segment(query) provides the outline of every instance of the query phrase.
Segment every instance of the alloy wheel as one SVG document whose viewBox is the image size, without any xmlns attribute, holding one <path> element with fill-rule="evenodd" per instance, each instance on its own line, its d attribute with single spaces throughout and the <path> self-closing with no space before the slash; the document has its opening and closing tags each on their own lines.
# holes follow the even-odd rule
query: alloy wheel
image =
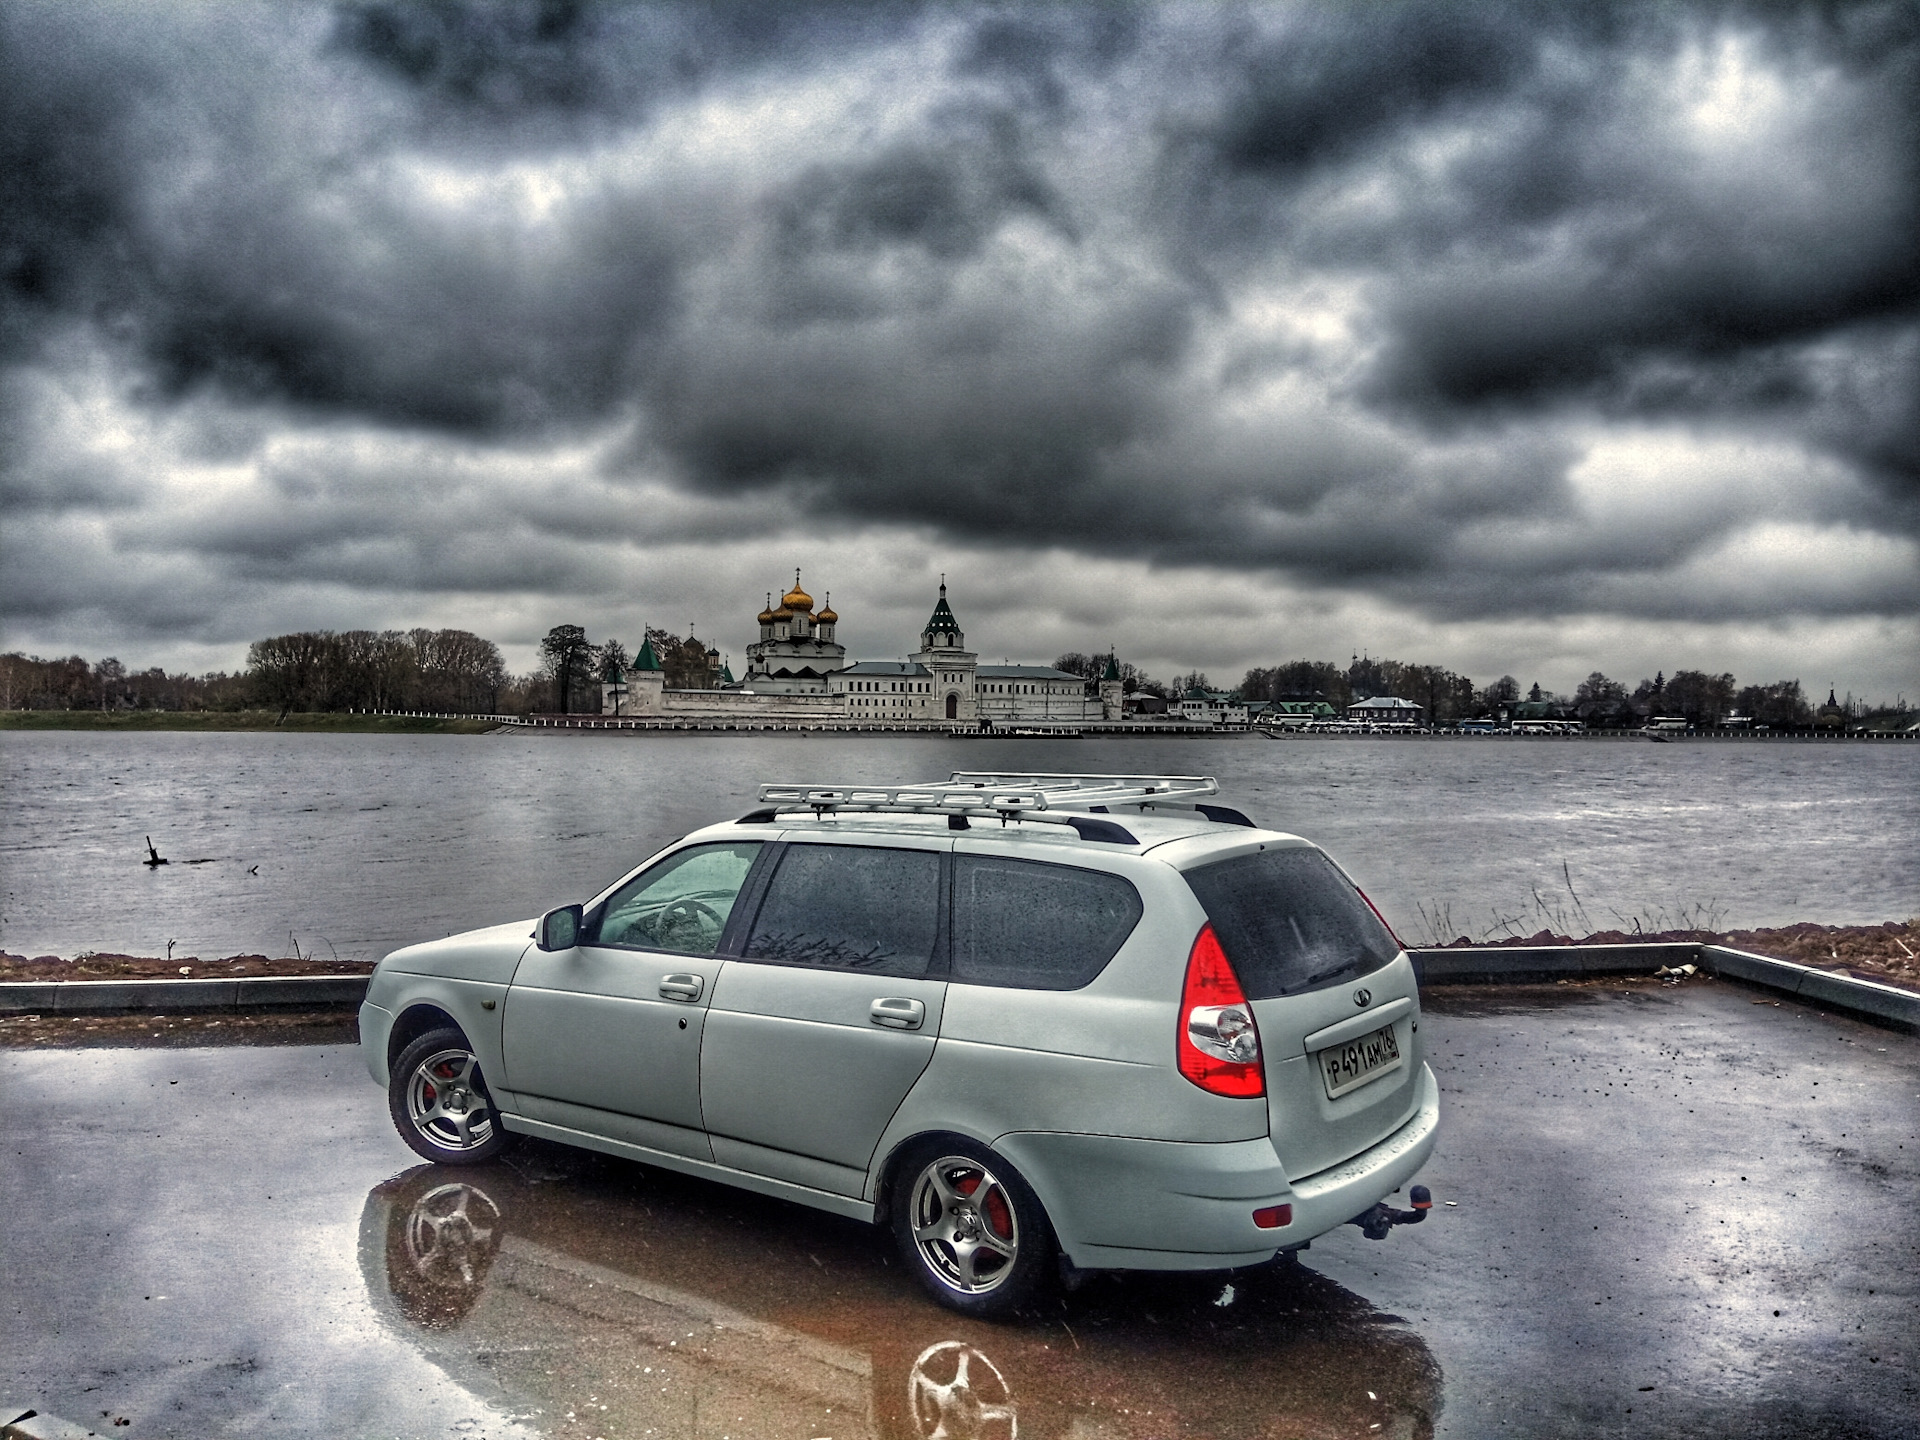
<svg viewBox="0 0 1920 1440">
<path fill-rule="evenodd" d="M 910 1219 L 912 1234 L 923 1263 L 946 1287 L 965 1295 L 983 1295 L 1001 1286 L 1013 1272 L 1021 1240 L 1014 1202 L 1004 1183 L 979 1162 L 965 1156 L 946 1156 L 923 1167 L 912 1192 Z"/>
<path fill-rule="evenodd" d="M 434 1144 L 450 1151 L 478 1150 L 492 1139 L 496 1122 L 492 1106 L 481 1081 L 475 1056 L 465 1049 L 449 1048 L 426 1055 L 414 1068 L 407 1082 L 406 1097 L 409 1120 L 417 1132 Z"/>
</svg>

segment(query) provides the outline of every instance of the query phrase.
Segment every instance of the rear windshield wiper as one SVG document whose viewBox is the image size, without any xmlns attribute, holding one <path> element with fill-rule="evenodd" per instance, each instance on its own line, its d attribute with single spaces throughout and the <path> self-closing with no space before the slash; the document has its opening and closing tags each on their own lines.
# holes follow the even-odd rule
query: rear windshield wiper
<svg viewBox="0 0 1920 1440">
<path fill-rule="evenodd" d="M 1356 957 L 1310 975 L 1296 985 L 1288 987 L 1289 992 L 1295 992 L 1309 988 L 1320 982 L 1331 979 L 1345 972 L 1350 971 L 1361 957 Z"/>
</svg>

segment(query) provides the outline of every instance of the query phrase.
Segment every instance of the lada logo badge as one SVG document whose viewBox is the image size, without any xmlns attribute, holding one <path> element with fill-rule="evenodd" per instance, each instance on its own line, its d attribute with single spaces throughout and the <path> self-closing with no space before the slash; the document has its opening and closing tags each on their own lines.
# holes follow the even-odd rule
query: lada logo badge
<svg viewBox="0 0 1920 1440">
<path fill-rule="evenodd" d="M 1363 988 L 1355 990 L 1353 998 L 1356 1006 L 1364 1008 L 1370 1004 L 1372 998 L 1370 990 Z"/>
</svg>

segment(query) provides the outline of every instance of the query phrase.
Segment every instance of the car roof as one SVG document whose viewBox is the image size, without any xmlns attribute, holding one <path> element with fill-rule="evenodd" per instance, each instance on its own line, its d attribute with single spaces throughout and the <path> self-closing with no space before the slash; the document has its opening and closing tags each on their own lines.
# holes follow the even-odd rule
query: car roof
<svg viewBox="0 0 1920 1440">
<path fill-rule="evenodd" d="M 1106 816 L 1074 812 L 1074 819 L 1109 821 L 1136 839 L 1131 845 L 1108 839 L 1087 838 L 1066 823 L 1014 819 L 1006 823 L 975 817 L 966 830 L 951 830 L 943 815 L 850 812 L 820 817 L 786 811 L 765 819 L 759 811 L 739 820 L 712 825 L 687 836 L 688 841 L 710 842 L 749 837 L 803 841 L 810 836 L 839 838 L 966 838 L 972 841 L 1000 839 L 1013 849 L 1037 848 L 1075 850 L 1085 853 L 1145 855 L 1157 847 L 1179 841 L 1219 840 L 1223 848 L 1236 848 L 1249 839 L 1295 841 L 1299 838 L 1280 832 L 1211 820 L 1197 813 L 1146 814 L 1118 812 Z"/>
</svg>

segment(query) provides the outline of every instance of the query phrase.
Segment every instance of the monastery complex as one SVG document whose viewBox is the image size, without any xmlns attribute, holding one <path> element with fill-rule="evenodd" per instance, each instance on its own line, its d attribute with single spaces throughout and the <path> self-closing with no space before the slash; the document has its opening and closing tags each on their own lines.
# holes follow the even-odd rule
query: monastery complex
<svg viewBox="0 0 1920 1440">
<path fill-rule="evenodd" d="M 602 686 L 602 711 L 605 716 L 701 720 L 747 719 L 1002 725 L 1082 723 L 1123 719 L 1122 683 L 1112 658 L 1093 695 L 1082 677 L 1045 665 L 982 665 L 968 649 L 943 582 L 917 652 L 906 659 L 849 662 L 836 634 L 839 617 L 828 602 L 815 612 L 813 598 L 801 588 L 797 571 L 793 588 L 758 614 L 759 639 L 748 647 L 743 679 L 708 689 L 667 689 L 663 670 L 650 645 L 644 644 L 631 672 Z"/>
</svg>

